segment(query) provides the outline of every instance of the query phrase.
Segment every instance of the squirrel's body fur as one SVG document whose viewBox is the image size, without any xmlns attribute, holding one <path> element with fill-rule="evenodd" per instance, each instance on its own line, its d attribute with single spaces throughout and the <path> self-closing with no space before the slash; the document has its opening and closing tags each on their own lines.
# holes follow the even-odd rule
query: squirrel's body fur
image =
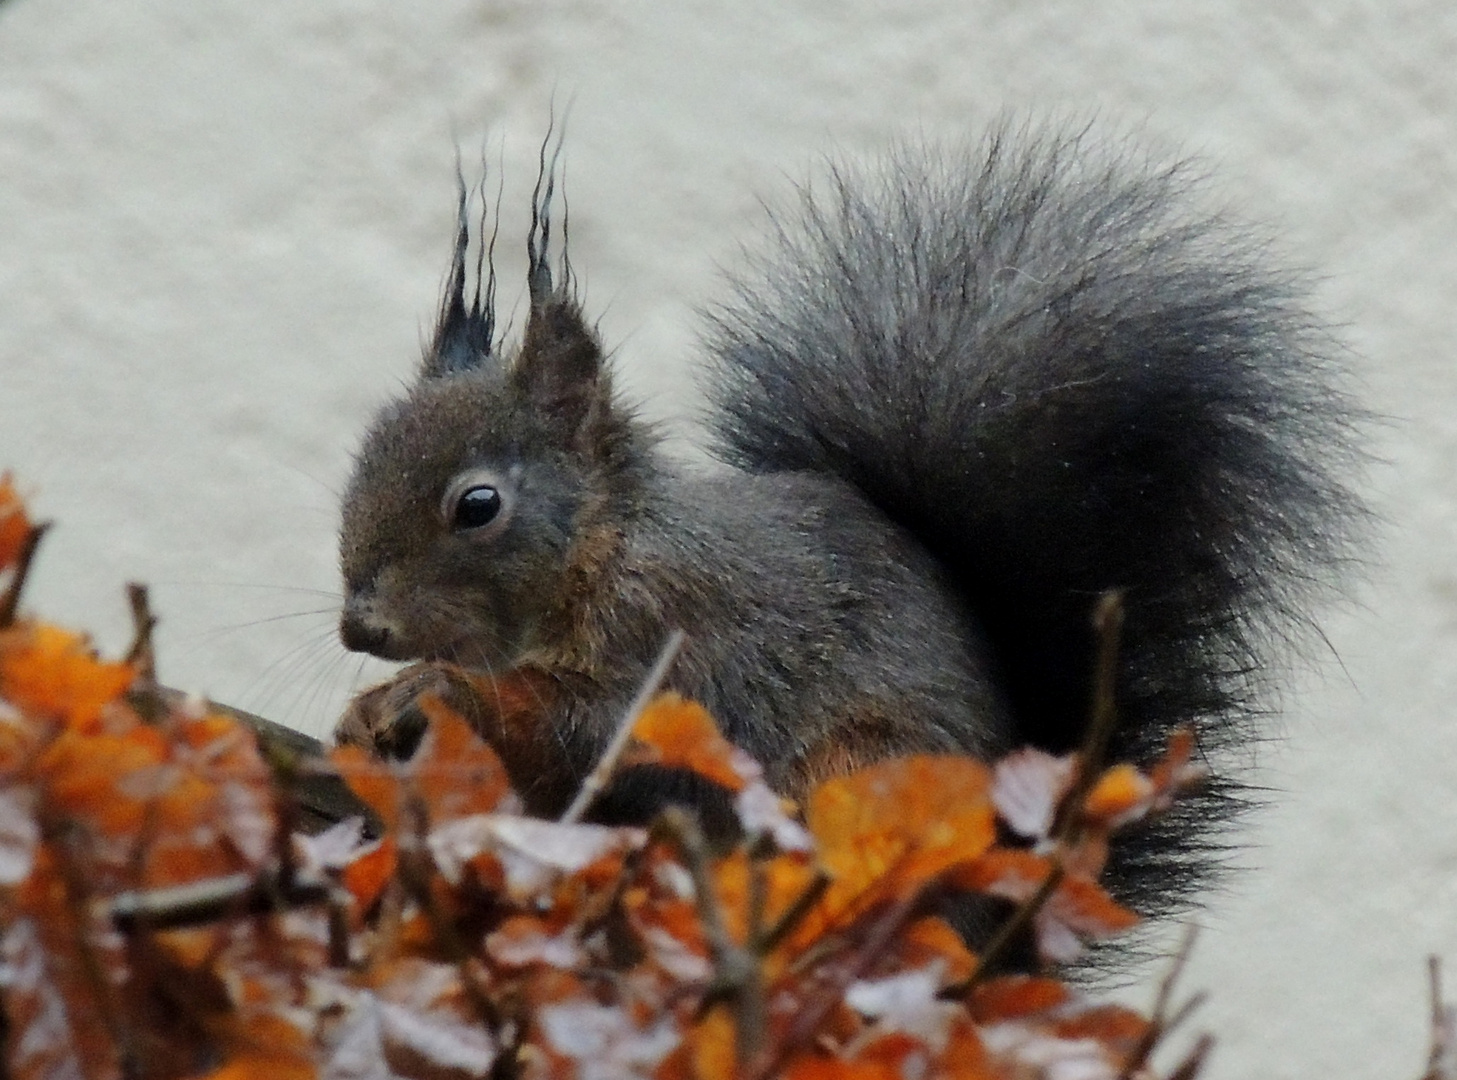
<svg viewBox="0 0 1457 1080">
<path fill-rule="evenodd" d="M 1352 406 L 1341 395 L 1330 342 L 1304 308 L 1299 289 L 1239 229 L 1200 211 L 1181 167 L 1160 168 L 1106 152 L 1083 137 L 1000 132 L 965 152 L 901 151 L 875 172 L 834 171 L 824 190 L 805 189 L 798 213 L 776 220 L 771 245 L 710 320 L 712 426 L 730 470 L 692 472 L 666 460 L 651 433 L 614 394 L 595 330 L 583 319 L 565 258 L 553 284 L 549 255 L 551 169 L 533 213 L 530 319 L 519 352 L 501 356 L 490 311 L 494 279 L 465 301 L 465 215 L 439 327 L 417 386 L 375 420 L 344 502 L 345 643 L 392 658 L 532 674 L 541 692 L 540 722 L 529 731 L 484 728 L 540 811 L 561 807 L 584 777 L 673 627 L 689 639 L 666 684 L 701 701 L 786 791 L 869 760 L 914 750 L 994 754 L 1028 742 L 1061 752 L 1078 744 L 1087 716 L 1093 660 L 1092 608 L 1103 590 L 1122 589 L 1126 611 L 1119 677 L 1119 755 L 1148 755 L 1184 723 L 1210 748 L 1246 733 L 1272 649 L 1308 621 L 1307 605 L 1343 555 L 1360 512 L 1339 476 L 1351 453 Z M 1230 802 L 1219 784 L 1114 853 L 1114 886 L 1147 909 L 1167 907 L 1200 864 L 1193 854 Z M 680 793 L 660 773 L 626 774 L 602 812 L 634 815 Z M 341 735 L 387 746 L 378 726 L 399 720 L 352 712 Z"/>
</svg>

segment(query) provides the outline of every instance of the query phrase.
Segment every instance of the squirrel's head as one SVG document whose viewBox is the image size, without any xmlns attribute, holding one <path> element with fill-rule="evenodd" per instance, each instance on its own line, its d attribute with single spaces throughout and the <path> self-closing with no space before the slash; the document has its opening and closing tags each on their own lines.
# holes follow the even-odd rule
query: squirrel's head
<svg viewBox="0 0 1457 1080">
<path fill-rule="evenodd" d="M 494 270 L 482 290 L 478 264 L 473 300 L 465 297 L 467 229 L 464 195 L 454 258 L 438 325 L 415 387 L 380 412 L 364 440 L 343 500 L 340 548 L 345 598 L 339 633 L 346 647 L 390 659 L 433 659 L 494 668 L 509 663 L 540 642 L 541 625 L 565 603 L 577 541 L 629 513 L 644 436 L 628 411 L 614 403 L 610 377 L 597 334 L 583 319 L 567 260 L 562 256 L 555 285 L 548 260 L 551 184 L 548 176 L 544 198 L 538 188 L 528 249 L 530 312 L 520 347 L 504 352 L 494 337 Z"/>
</svg>

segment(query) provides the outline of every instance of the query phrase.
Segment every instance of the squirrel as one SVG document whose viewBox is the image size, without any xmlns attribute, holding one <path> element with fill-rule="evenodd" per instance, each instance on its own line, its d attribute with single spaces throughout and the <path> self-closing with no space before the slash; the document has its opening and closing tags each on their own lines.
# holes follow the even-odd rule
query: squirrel
<svg viewBox="0 0 1457 1080">
<path fill-rule="evenodd" d="M 343 644 L 411 666 L 349 707 L 336 738 L 408 757 L 426 723 L 411 703 L 428 689 L 452 700 L 500 752 L 530 809 L 552 815 L 577 792 L 674 627 L 688 635 L 664 686 L 703 703 L 784 796 L 877 759 L 921 751 L 993 757 L 1025 744 L 1067 753 L 1083 739 L 1094 672 L 1093 608 L 1105 590 L 1121 590 L 1124 612 L 1112 754 L 1137 760 L 1157 755 L 1173 729 L 1190 725 L 1206 753 L 1254 739 L 1268 707 L 1268 670 L 1348 563 L 1364 512 L 1345 473 L 1360 456 L 1360 411 L 1346 387 L 1340 347 L 1309 308 L 1301 276 L 1278 267 L 1259 234 L 1203 206 L 1203 180 L 1186 161 L 1167 165 L 1091 134 L 1004 126 L 961 148 L 903 147 L 870 168 L 839 164 L 771 219 L 768 240 L 730 280 L 730 298 L 708 312 L 706 385 L 717 468 L 690 468 L 668 459 L 653 428 L 617 392 L 601 338 L 583 311 L 565 242 L 551 246 L 557 159 L 543 143 L 528 240 L 529 314 L 519 346 L 497 336 L 494 267 L 467 272 L 471 230 L 463 182 L 454 252 L 436 328 L 414 386 L 378 414 L 363 441 L 342 504 Z M 1119 897 L 1152 915 L 1185 908 L 1226 820 L 1243 802 L 1237 782 L 1219 775 L 1203 792 L 1116 843 L 1107 873 Z M 667 801 L 713 802 L 691 779 L 644 767 L 622 771 L 594 809 L 598 820 L 644 820 Z M 491 701 L 462 689 L 461 673 L 492 673 L 505 688 Z"/>
</svg>

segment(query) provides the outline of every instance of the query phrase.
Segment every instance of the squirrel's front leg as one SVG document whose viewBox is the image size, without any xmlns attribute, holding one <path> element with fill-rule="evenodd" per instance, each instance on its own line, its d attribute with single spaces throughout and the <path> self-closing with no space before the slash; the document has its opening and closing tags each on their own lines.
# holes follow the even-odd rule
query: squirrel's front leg
<svg viewBox="0 0 1457 1080">
<path fill-rule="evenodd" d="M 517 790 L 533 814 L 553 814 L 569 801 L 581 781 L 578 767 L 569 758 L 557 733 L 566 704 L 553 678 L 531 668 L 516 669 L 498 676 L 486 675 L 443 662 L 421 662 L 407 666 L 388 681 L 362 692 L 350 702 L 335 728 L 334 737 L 338 744 L 359 746 L 384 759 L 405 760 L 414 755 L 429 725 L 419 704 L 422 698 L 432 695 L 464 718 L 478 735 L 500 755 Z"/>
</svg>

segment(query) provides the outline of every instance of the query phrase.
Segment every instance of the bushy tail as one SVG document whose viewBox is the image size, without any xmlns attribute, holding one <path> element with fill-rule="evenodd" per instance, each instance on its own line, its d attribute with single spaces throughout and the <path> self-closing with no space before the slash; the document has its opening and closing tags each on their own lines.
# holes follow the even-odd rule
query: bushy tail
<svg viewBox="0 0 1457 1080">
<path fill-rule="evenodd" d="M 1258 239 L 1199 207 L 1198 185 L 1185 166 L 1159 166 L 1080 136 L 1000 130 L 970 151 L 902 150 L 874 171 L 832 170 L 826 186 L 805 188 L 796 213 L 775 218 L 772 246 L 735 284 L 736 298 L 712 314 L 714 424 L 722 457 L 750 471 L 815 470 L 840 474 L 931 548 L 968 599 L 994 651 L 1021 740 L 1061 752 L 1078 744 L 1086 726 L 1094 655 L 1090 612 L 1103 589 L 1127 590 L 1116 752 L 1139 760 L 1157 752 L 1173 726 L 1192 723 L 1206 748 L 1249 737 L 1266 663 L 1308 619 L 1308 605 L 1345 556 L 1362 514 L 1339 477 L 1358 454 L 1330 338 L 1304 308 L 1298 279 L 1268 267 Z M 1207 821 L 1228 814 L 1237 796 L 1219 785 L 1116 855 L 1124 896 L 1157 910 L 1172 906 L 1208 863 L 1195 848 L 1210 843 Z"/>
</svg>

